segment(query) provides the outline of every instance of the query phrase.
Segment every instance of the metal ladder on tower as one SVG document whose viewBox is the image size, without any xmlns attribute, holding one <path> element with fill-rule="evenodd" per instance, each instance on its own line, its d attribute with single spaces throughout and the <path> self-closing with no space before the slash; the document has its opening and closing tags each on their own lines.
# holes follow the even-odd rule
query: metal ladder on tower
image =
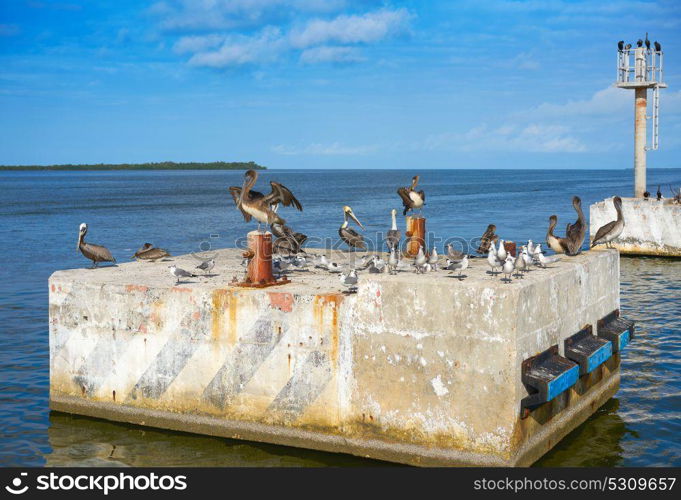
<svg viewBox="0 0 681 500">
<path fill-rule="evenodd" d="M 646 147 L 646 150 L 658 150 L 659 144 L 659 102 L 660 96 L 659 89 L 659 85 L 654 85 L 653 88 L 652 117 L 648 117 L 652 119 L 652 144 L 650 147 Z"/>
</svg>

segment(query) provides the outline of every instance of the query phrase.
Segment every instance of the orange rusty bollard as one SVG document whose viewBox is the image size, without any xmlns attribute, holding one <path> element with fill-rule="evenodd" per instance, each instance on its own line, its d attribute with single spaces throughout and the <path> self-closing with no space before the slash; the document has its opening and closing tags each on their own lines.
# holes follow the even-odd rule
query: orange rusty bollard
<svg viewBox="0 0 681 500">
<path fill-rule="evenodd" d="M 509 254 L 514 257 L 516 257 L 516 242 L 504 241 L 504 247 L 508 254 Z"/>
<path fill-rule="evenodd" d="M 263 287 L 288 283 L 291 282 L 287 279 L 283 278 L 278 281 L 273 277 L 272 254 L 272 234 L 267 232 L 250 231 L 247 236 L 248 238 L 248 248 L 254 254 L 248 265 L 246 281 L 238 284 L 242 286 Z"/>
<path fill-rule="evenodd" d="M 420 246 L 421 246 L 426 254 L 425 241 L 425 236 L 426 234 L 425 229 L 426 219 L 422 217 L 418 217 L 406 216 L 406 231 L 405 235 L 408 239 L 405 254 L 409 257 L 416 257 Z"/>
</svg>

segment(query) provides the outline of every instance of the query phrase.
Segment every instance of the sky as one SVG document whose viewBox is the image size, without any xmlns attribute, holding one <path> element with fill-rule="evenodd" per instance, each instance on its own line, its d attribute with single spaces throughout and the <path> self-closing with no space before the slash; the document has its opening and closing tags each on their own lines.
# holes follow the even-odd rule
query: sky
<svg viewBox="0 0 681 500">
<path fill-rule="evenodd" d="M 617 40 L 633 43 L 646 35 L 661 42 L 665 55 L 665 80 L 669 87 L 661 92 L 660 150 L 648 153 L 648 167 L 681 167 L 681 1 L 464 0 L 394 1 L 353 0 L 162 0 L 158 1 L 0 0 L 0 164 L 131 163 L 154 161 L 253 161 L 271 168 L 630 168 L 633 164 L 633 92 L 614 88 Z"/>
</svg>

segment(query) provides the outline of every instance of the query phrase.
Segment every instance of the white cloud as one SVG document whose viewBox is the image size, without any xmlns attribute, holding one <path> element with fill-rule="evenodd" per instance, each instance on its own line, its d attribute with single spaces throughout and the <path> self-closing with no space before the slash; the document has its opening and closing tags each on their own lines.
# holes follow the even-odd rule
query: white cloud
<svg viewBox="0 0 681 500">
<path fill-rule="evenodd" d="M 219 46 L 225 39 L 224 35 L 212 34 L 211 35 L 187 36 L 182 37 L 174 44 L 173 49 L 179 54 L 201 52 Z"/>
<path fill-rule="evenodd" d="M 364 59 L 354 47 L 338 47 L 322 46 L 304 50 L 300 55 L 300 62 L 308 64 L 331 62 L 357 62 Z"/>
<path fill-rule="evenodd" d="M 385 9 L 361 15 L 341 15 L 330 21 L 318 19 L 312 20 L 302 29 L 293 31 L 290 36 L 292 47 L 303 48 L 330 42 L 334 42 L 346 44 L 351 43 L 369 43 L 378 41 L 392 35 L 404 32 L 411 16 L 405 8 L 393 10 Z"/>
<path fill-rule="evenodd" d="M 379 148 L 375 145 L 349 146 L 343 145 L 337 142 L 334 142 L 329 144 L 313 143 L 303 147 L 294 147 L 283 145 L 276 145 L 271 149 L 276 153 L 283 155 L 309 155 L 326 156 L 349 155 L 363 155 L 374 152 Z"/>
<path fill-rule="evenodd" d="M 463 133 L 445 133 L 428 136 L 424 141 L 415 145 L 414 149 L 437 150 L 447 150 L 464 152 L 487 151 L 514 152 L 550 153 L 575 153 L 584 152 L 588 149 L 580 140 L 572 135 L 567 127 L 555 125 L 537 124 L 520 125 L 516 124 L 508 124 L 495 128 L 491 128 L 484 124 L 473 128 Z"/>
<path fill-rule="evenodd" d="M 238 37 L 226 40 L 220 48 L 213 51 L 196 53 L 189 59 L 189 64 L 193 66 L 201 66 L 219 68 L 238 65 L 275 60 L 285 47 L 285 43 L 278 28 L 265 28 L 259 35 L 252 37 Z"/>
</svg>

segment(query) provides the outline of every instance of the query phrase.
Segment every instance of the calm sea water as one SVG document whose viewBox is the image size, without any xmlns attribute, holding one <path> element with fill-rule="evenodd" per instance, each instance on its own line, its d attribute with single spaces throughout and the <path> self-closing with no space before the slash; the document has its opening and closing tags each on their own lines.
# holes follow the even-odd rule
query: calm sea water
<svg viewBox="0 0 681 500">
<path fill-rule="evenodd" d="M 246 225 L 234 208 L 226 186 L 241 184 L 242 172 L 185 171 L 121 172 L 0 172 L 0 346 L 0 466 L 49 465 L 131 465 L 274 466 L 386 465 L 353 457 L 150 429 L 48 412 L 48 369 L 47 280 L 52 271 L 88 265 L 76 249 L 78 224 L 88 222 L 90 241 L 107 245 L 121 262 L 147 240 L 180 255 L 206 246 L 229 247 L 252 226 Z M 536 464 L 545 466 L 574 465 L 594 466 L 681 465 L 681 260 L 622 258 L 622 311 L 637 320 L 638 336 L 623 355 L 621 391 Z M 422 185 L 427 194 L 428 229 L 439 237 L 478 238 L 488 223 L 495 223 L 502 238 L 543 241 L 549 214 L 558 214 L 561 228 L 575 218 L 570 201 L 573 194 L 581 196 L 584 206 L 615 194 L 628 195 L 632 192 L 632 171 L 421 171 Z M 282 214 L 295 229 L 309 235 L 334 238 L 342 217 L 341 206 L 349 204 L 370 232 L 387 229 L 390 209 L 401 207 L 395 187 L 409 184 L 412 171 L 263 171 L 259 185 L 275 178 L 291 188 L 305 206 L 303 214 L 283 208 Z M 653 170 L 648 173 L 652 192 L 660 183 L 667 197 L 669 184 L 681 185 L 681 170 Z"/>
</svg>

